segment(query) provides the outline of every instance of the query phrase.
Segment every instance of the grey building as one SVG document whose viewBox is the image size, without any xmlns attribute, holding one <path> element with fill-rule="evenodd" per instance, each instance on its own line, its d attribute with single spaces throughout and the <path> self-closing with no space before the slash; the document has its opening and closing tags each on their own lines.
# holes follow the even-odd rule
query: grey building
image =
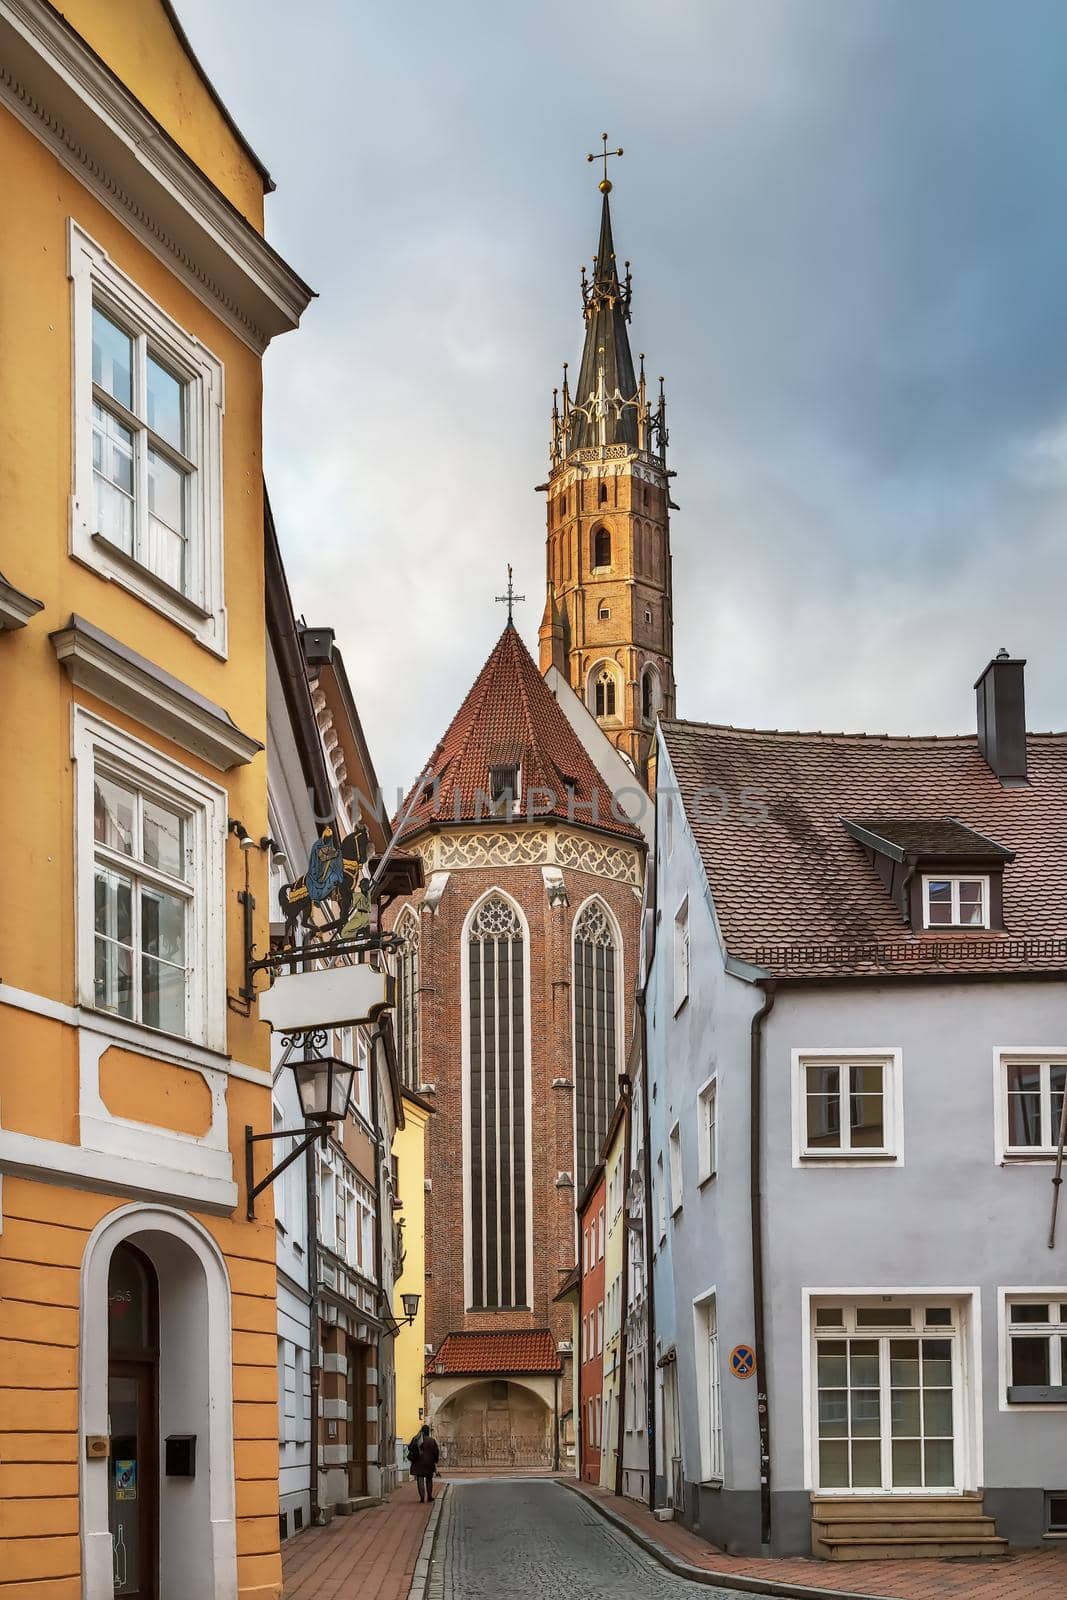
<svg viewBox="0 0 1067 1600">
<path fill-rule="evenodd" d="M 839 1559 L 888 1554 L 986 1554 L 1067 1531 L 1067 1217 L 1048 1246 L 1067 1062 L 1067 735 L 1025 732 L 1022 663 L 1001 655 L 978 680 L 978 735 L 904 738 L 748 731 L 673 721 L 660 726 L 658 753 L 655 944 L 646 987 L 656 1330 L 671 1330 L 672 1348 L 657 1350 L 657 1383 L 677 1385 L 681 1486 L 657 1450 L 660 1499 L 728 1551 L 813 1552 Z"/>
</svg>

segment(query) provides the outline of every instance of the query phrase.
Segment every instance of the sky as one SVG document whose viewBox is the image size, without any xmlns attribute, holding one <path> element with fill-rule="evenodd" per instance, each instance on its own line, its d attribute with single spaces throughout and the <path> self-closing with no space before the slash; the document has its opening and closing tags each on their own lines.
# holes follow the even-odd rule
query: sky
<svg viewBox="0 0 1067 1600">
<path fill-rule="evenodd" d="M 612 170 L 615 247 L 634 269 L 632 344 L 667 381 L 674 515 L 675 662 L 680 716 L 743 726 L 946 733 L 974 728 L 973 680 L 1001 646 L 1027 658 L 1028 723 L 1035 730 L 1065 727 L 1067 546 L 1067 6 L 1055 0 L 629 0 L 578 7 L 563 0 L 396 0 L 383 6 L 339 0 L 177 0 L 177 10 L 205 69 L 278 185 L 267 201 L 267 236 L 318 293 L 299 330 L 275 341 L 265 357 L 265 468 L 297 612 L 336 631 L 386 793 L 413 781 L 499 635 L 508 561 L 526 598 L 515 619 L 534 654 L 544 598 L 544 496 L 552 387 L 581 351 L 579 269 L 596 248 L 599 169 L 585 162 L 604 129 L 625 154 Z"/>
</svg>

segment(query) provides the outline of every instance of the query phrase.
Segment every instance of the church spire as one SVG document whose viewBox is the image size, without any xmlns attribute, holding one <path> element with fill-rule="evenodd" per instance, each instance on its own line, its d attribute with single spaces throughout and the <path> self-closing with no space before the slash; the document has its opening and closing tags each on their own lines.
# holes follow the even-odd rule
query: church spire
<svg viewBox="0 0 1067 1600">
<path fill-rule="evenodd" d="M 585 325 L 585 339 L 577 384 L 571 408 L 572 425 L 568 449 L 615 444 L 638 445 L 639 421 L 639 395 L 627 328 L 630 317 L 631 279 L 628 262 L 624 264 L 625 277 L 620 278 L 614 245 L 608 189 L 603 194 L 600 234 L 591 283 L 582 272 L 582 296 Z"/>
</svg>

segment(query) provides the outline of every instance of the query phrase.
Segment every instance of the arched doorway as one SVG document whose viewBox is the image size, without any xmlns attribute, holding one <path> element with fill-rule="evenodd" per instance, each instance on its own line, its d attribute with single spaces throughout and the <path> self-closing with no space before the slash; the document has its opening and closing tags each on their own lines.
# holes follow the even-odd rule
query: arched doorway
<svg viewBox="0 0 1067 1600">
<path fill-rule="evenodd" d="M 87 1440 L 110 1440 L 110 1453 L 85 1455 L 80 1471 L 82 1600 L 185 1600 L 192 1595 L 237 1600 L 231 1309 L 227 1264 L 210 1235 L 187 1214 L 156 1204 L 132 1204 L 112 1212 L 96 1226 L 86 1245 L 81 1267 L 80 1431 Z"/>
<path fill-rule="evenodd" d="M 469 1384 L 444 1400 L 431 1420 L 444 1465 L 459 1468 L 507 1469 L 514 1468 L 551 1470 L 553 1466 L 553 1414 L 543 1397 L 524 1385 L 504 1379 L 489 1379 Z"/>
<path fill-rule="evenodd" d="M 155 1270 L 148 1258 L 129 1243 L 121 1243 L 111 1256 L 108 1284 L 108 1407 L 110 1446 L 108 1497 L 108 1519 L 112 1539 L 114 1596 L 156 1600 L 158 1563 L 158 1373 L 159 1349 L 158 1286 Z"/>
</svg>

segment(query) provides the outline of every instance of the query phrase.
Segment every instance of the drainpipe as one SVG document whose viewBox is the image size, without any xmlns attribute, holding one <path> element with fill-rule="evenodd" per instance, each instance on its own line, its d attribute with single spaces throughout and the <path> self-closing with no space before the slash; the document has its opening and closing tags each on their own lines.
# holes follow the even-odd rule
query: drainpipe
<svg viewBox="0 0 1067 1600">
<path fill-rule="evenodd" d="M 622 1240 L 622 1267 L 620 1285 L 620 1326 L 618 1348 L 617 1382 L 618 1394 L 616 1425 L 616 1465 L 614 1491 L 620 1497 L 623 1491 L 623 1457 L 625 1438 L 625 1381 L 628 1343 L 626 1309 L 628 1301 L 629 1273 L 628 1269 L 630 1236 L 627 1226 L 626 1190 L 628 1186 L 631 1157 L 631 1114 L 632 1108 L 631 1085 L 629 1077 L 620 1078 L 620 1090 L 626 1103 L 626 1118 L 624 1136 Z"/>
<path fill-rule="evenodd" d="M 765 1300 L 763 1258 L 762 1201 L 762 1077 L 763 1025 L 774 1004 L 776 991 L 773 979 L 762 982 L 764 1000 L 751 1019 L 750 1056 L 750 1208 L 753 1305 L 753 1339 L 757 1396 L 760 1466 L 761 1545 L 765 1554 L 769 1552 L 771 1529 L 771 1468 L 769 1412 L 765 1349 Z"/>
<path fill-rule="evenodd" d="M 375 1232 L 375 1275 L 379 1290 L 380 1304 L 384 1304 L 386 1328 L 392 1317 L 392 1303 L 385 1295 L 383 1238 L 385 1199 L 382 1189 L 382 1172 L 380 1107 L 378 1057 L 380 1030 L 376 1029 L 369 1039 L 368 1063 L 371 1079 L 371 1115 L 375 1136 L 373 1143 L 376 1204 L 378 1214 Z M 384 1404 L 383 1362 L 386 1333 L 383 1329 L 377 1338 L 378 1454 L 379 1488 L 382 1493 L 386 1493 L 383 1429 L 383 1419 L 390 1420 L 386 1416 L 387 1408 Z M 389 1222 L 392 1227 L 392 1212 L 390 1208 Z"/>
<path fill-rule="evenodd" d="M 319 1345 L 319 1326 L 317 1210 L 317 1152 L 319 1147 L 317 1142 L 304 1154 L 307 1221 L 307 1269 L 308 1275 L 310 1340 L 309 1361 L 310 1401 L 309 1434 L 310 1452 L 309 1495 L 310 1525 L 318 1527 L 320 1518 L 319 1489 L 319 1415 L 321 1370 L 318 1357 Z"/>
<path fill-rule="evenodd" d="M 646 1419 L 649 1471 L 648 1502 L 649 1510 L 654 1512 L 656 1508 L 655 1475 L 656 1434 L 655 1415 L 655 1296 L 653 1290 L 653 1219 L 650 1114 L 647 1055 L 647 1017 L 645 992 L 643 988 L 636 993 L 640 1018 L 642 1101 L 644 1161 L 646 1294 Z"/>
</svg>

